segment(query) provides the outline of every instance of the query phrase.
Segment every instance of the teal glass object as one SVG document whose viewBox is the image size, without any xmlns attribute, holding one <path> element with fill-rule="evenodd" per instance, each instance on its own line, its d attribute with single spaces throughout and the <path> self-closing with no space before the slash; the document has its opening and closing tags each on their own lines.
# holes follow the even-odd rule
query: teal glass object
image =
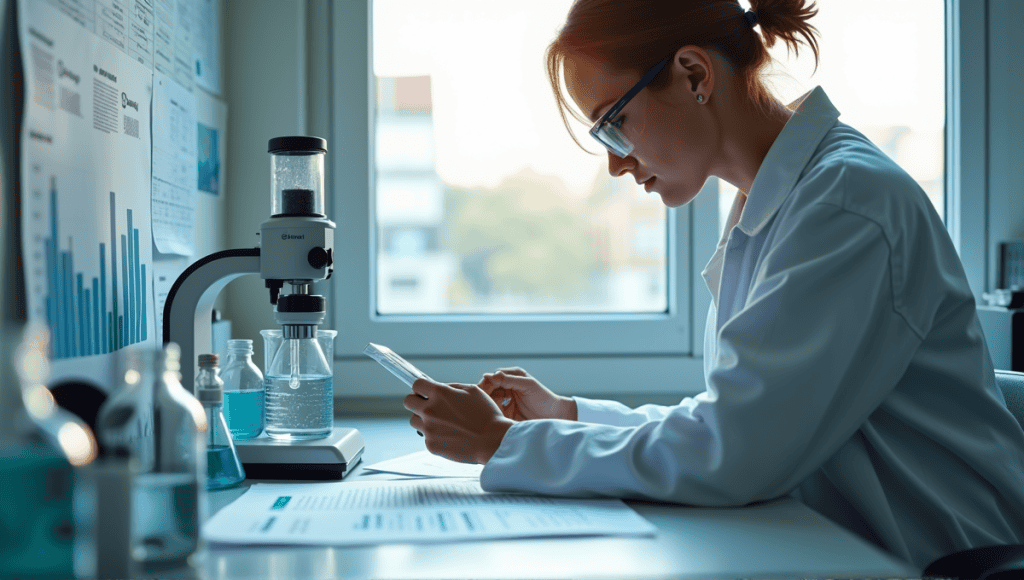
<svg viewBox="0 0 1024 580">
<path fill-rule="evenodd" d="M 223 412 L 228 428 L 233 439 L 240 440 L 255 438 L 263 431 L 265 418 L 264 414 L 265 394 L 264 379 L 260 370 L 252 361 L 253 348 L 251 339 L 235 339 L 227 341 L 227 360 L 221 372 L 224 396 Z"/>
<path fill-rule="evenodd" d="M 199 356 L 199 364 L 196 380 L 196 396 L 203 405 L 208 426 L 206 451 L 207 467 L 206 489 L 211 490 L 232 487 L 241 483 L 245 478 L 244 470 L 236 451 L 223 412 L 224 403 L 223 390 L 223 382 L 219 375 L 218 356 L 214 354 L 204 354 Z"/>
<path fill-rule="evenodd" d="M 0 446 L 0 488 L 3 492 L 3 500 L 0 504 L 0 577 L 32 577 L 67 578 L 75 577 L 73 507 L 72 492 L 74 481 L 72 466 L 62 454 L 46 444 L 24 444 L 4 441 Z"/>
<path fill-rule="evenodd" d="M 265 392 L 262 377 L 259 390 L 240 390 L 232 391 L 224 390 L 224 415 L 230 434 L 234 440 L 243 440 L 255 438 L 263 431 L 265 398 Z"/>
</svg>

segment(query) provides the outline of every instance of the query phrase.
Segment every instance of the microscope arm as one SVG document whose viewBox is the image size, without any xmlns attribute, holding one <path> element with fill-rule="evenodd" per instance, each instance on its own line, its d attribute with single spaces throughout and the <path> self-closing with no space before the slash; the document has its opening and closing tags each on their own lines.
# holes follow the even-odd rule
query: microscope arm
<svg viewBox="0 0 1024 580">
<path fill-rule="evenodd" d="M 220 292 L 230 281 L 247 274 L 260 274 L 260 248 L 227 250 L 211 254 L 193 263 L 178 277 L 167 296 L 163 313 L 163 343 L 175 342 L 181 349 L 181 383 L 189 392 L 194 391 L 194 376 L 198 354 L 212 353 L 211 321 L 213 305 Z"/>
</svg>

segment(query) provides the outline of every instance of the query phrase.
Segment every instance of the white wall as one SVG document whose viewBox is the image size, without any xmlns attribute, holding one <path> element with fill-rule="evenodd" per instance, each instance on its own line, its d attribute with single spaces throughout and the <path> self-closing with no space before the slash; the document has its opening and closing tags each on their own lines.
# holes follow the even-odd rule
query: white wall
<svg viewBox="0 0 1024 580">
<path fill-rule="evenodd" d="M 306 2 L 271 0 L 225 0 L 225 45 L 226 93 L 228 105 L 227 198 L 226 228 L 228 248 L 248 248 L 257 246 L 259 225 L 270 216 L 270 160 L 267 148 L 269 139 L 278 136 L 307 134 Z M 258 276 L 245 276 L 230 283 L 225 290 L 226 298 L 224 315 L 232 321 L 234 338 L 249 338 L 254 341 L 256 365 L 263 367 L 262 341 L 259 330 L 277 327 L 264 283 Z"/>
</svg>

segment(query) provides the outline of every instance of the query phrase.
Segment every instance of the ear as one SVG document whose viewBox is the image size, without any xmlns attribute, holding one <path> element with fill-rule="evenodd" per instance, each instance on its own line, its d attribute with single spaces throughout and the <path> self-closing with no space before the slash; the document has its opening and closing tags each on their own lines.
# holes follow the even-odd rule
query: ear
<svg viewBox="0 0 1024 580">
<path fill-rule="evenodd" d="M 673 79 L 684 79 L 681 89 L 689 94 L 689 98 L 696 99 L 699 94 L 703 97 L 703 102 L 707 102 L 714 89 L 715 81 L 715 74 L 712 60 L 708 52 L 697 46 L 690 45 L 680 48 L 676 53 L 672 64 L 673 72 Z"/>
</svg>

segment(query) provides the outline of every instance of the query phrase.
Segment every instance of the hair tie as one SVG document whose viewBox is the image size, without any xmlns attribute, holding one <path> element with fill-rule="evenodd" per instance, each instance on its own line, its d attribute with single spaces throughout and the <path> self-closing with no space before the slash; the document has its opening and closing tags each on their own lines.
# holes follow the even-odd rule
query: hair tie
<svg viewBox="0 0 1024 580">
<path fill-rule="evenodd" d="M 749 24 L 752 28 L 756 26 L 758 22 L 758 18 L 756 13 L 751 10 L 747 10 L 744 14 Z"/>
</svg>

